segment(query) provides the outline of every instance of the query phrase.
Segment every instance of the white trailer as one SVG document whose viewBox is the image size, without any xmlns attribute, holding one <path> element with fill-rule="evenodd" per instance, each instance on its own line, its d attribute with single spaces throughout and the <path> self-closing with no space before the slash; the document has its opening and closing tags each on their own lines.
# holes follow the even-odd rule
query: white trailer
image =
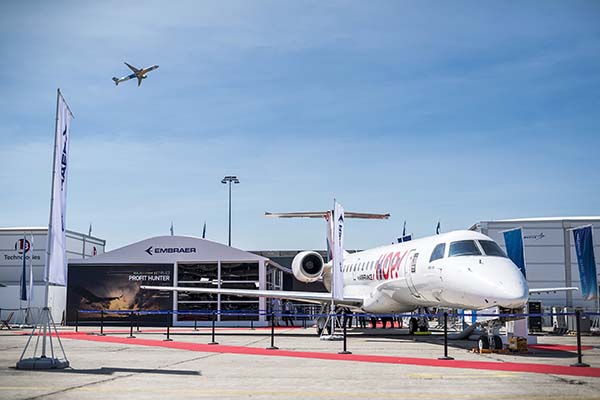
<svg viewBox="0 0 600 400">
<path fill-rule="evenodd" d="M 11 323 L 19 324 L 30 323 L 34 321 L 44 301 L 44 269 L 46 258 L 47 235 L 48 227 L 16 227 L 12 228 L 0 228 L 0 314 L 2 319 L 8 318 L 9 314 L 13 313 Z M 67 259 L 80 259 L 89 258 L 95 255 L 104 253 L 106 241 L 102 239 L 77 232 L 66 230 Z M 66 288 L 61 286 L 50 286 L 49 295 L 49 305 L 54 319 L 58 324 L 63 320 L 63 316 L 66 306 Z M 33 262 L 34 289 L 32 298 L 27 301 L 20 301 L 20 284 L 22 275 L 24 255 L 27 263 L 26 279 L 29 284 L 29 268 L 32 258 Z M 25 311 L 28 307 L 31 309 L 29 314 Z"/>
</svg>

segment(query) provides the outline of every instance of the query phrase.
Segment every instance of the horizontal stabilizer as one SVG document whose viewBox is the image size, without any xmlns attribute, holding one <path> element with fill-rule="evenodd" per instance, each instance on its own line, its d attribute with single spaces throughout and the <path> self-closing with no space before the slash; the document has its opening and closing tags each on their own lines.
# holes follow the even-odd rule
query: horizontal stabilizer
<svg viewBox="0 0 600 400">
<path fill-rule="evenodd" d="M 112 80 L 114 81 L 115 85 L 118 85 L 119 81 L 119 79 L 115 77 L 113 77 Z"/>
<path fill-rule="evenodd" d="M 315 212 L 295 212 L 277 213 L 265 212 L 265 216 L 269 217 L 286 218 L 325 218 L 330 211 L 317 211 Z M 344 214 L 345 218 L 375 219 L 388 219 L 390 216 L 389 212 L 385 214 L 367 213 L 361 213 L 345 211 Z"/>
</svg>

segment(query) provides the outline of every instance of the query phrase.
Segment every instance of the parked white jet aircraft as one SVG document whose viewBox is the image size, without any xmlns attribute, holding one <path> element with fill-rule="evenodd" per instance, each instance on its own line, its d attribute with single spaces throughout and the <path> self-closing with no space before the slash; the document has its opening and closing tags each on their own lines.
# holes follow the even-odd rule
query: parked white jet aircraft
<svg viewBox="0 0 600 400">
<path fill-rule="evenodd" d="M 147 73 L 159 68 L 159 66 L 155 65 L 142 69 L 138 69 L 129 64 L 126 61 L 125 63 L 133 72 L 133 74 L 123 77 L 119 78 L 113 77 L 112 79 L 116 86 L 117 85 L 122 82 L 127 81 L 136 77 L 138 81 L 138 88 L 141 84 L 142 80 L 147 78 Z"/>
<path fill-rule="evenodd" d="M 384 314 L 413 311 L 421 307 L 435 307 L 480 310 L 497 306 L 503 312 L 522 312 L 530 293 L 552 290 L 565 290 L 574 288 L 529 289 L 525 277 L 495 241 L 483 234 L 475 231 L 461 230 L 367 250 L 351 254 L 346 252 L 343 263 L 344 285 L 344 299 L 334 301 L 337 305 L 346 306 L 366 312 Z M 332 301 L 331 293 L 288 291 L 177 287 L 142 286 L 143 289 L 193 292 L 287 299 L 326 304 Z M 325 263 L 320 254 L 314 251 L 303 251 L 293 258 L 292 268 L 295 278 L 302 282 L 312 282 L 322 280 L 327 289 L 331 290 L 332 272 L 331 263 Z M 421 326 L 423 319 L 411 318 L 409 327 L 411 332 L 427 327 Z M 486 338 L 482 347 L 489 346 L 490 340 Z M 496 344 L 500 337 L 493 337 Z"/>
</svg>

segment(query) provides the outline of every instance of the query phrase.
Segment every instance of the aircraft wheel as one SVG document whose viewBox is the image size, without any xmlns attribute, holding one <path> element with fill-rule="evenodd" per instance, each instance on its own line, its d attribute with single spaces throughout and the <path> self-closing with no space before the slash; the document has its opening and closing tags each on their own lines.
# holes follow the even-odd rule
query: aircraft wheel
<svg viewBox="0 0 600 400">
<path fill-rule="evenodd" d="M 501 337 L 497 335 L 491 336 L 490 347 L 493 350 L 501 350 L 503 347 L 503 345 Z"/>
<path fill-rule="evenodd" d="M 490 347 L 489 337 L 486 335 L 481 335 L 478 342 L 478 347 L 480 351 L 489 349 Z"/>
<path fill-rule="evenodd" d="M 413 335 L 414 333 L 418 331 L 418 323 L 416 319 L 417 318 L 411 318 L 409 322 L 409 334 Z"/>
</svg>

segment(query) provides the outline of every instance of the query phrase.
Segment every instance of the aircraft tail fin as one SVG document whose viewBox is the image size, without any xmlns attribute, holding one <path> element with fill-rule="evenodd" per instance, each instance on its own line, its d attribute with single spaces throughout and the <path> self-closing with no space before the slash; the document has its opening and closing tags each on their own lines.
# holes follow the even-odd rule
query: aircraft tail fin
<svg viewBox="0 0 600 400">
<path fill-rule="evenodd" d="M 113 77 L 112 80 L 114 81 L 115 85 L 118 85 L 119 81 L 119 79 L 115 77 Z"/>
</svg>

